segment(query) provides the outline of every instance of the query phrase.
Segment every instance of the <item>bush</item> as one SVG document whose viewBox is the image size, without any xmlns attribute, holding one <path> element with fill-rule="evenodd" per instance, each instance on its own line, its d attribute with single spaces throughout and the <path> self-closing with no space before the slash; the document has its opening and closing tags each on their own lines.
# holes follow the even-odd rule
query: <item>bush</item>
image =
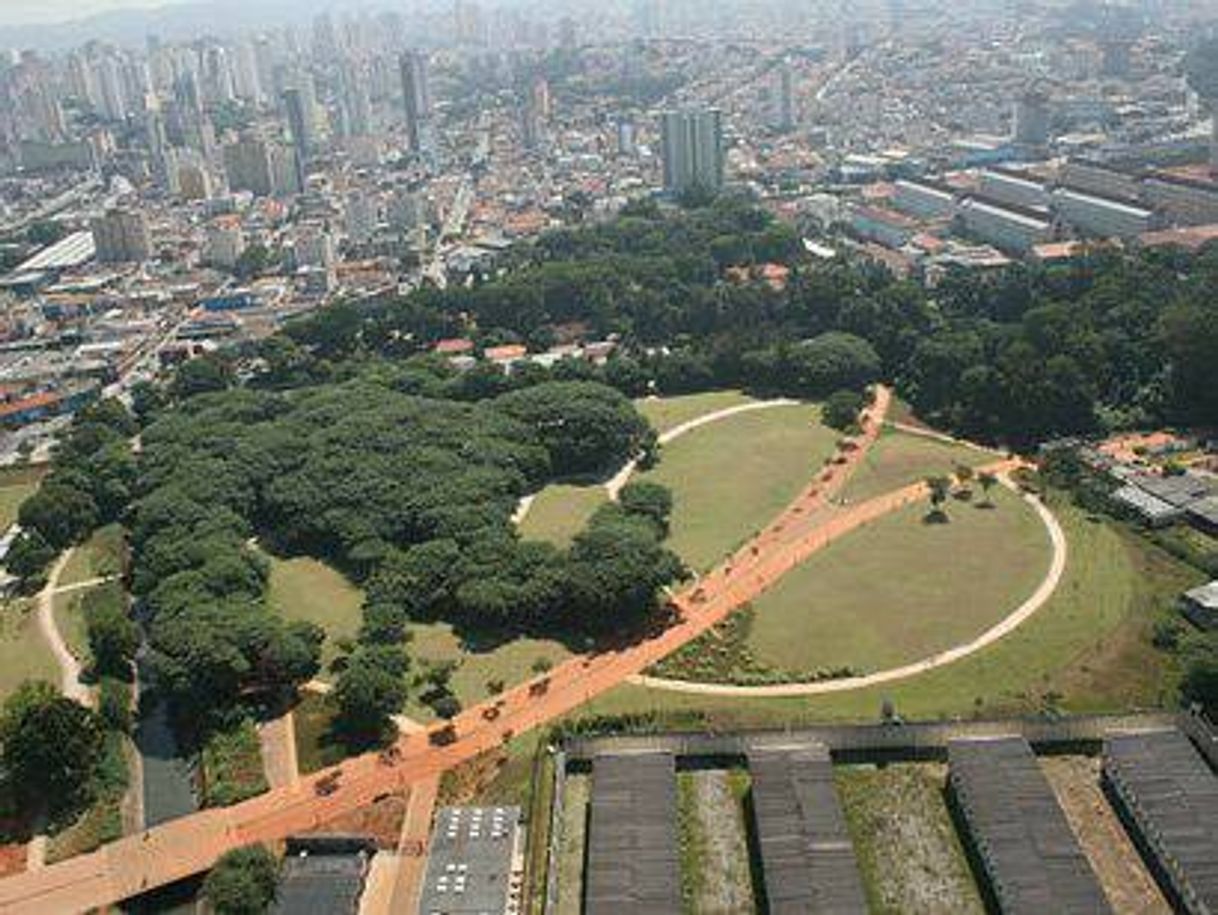
<svg viewBox="0 0 1218 915">
<path fill-rule="evenodd" d="M 268 910 L 276 895 L 278 880 L 278 861 L 268 849 L 261 845 L 249 845 L 228 852 L 220 858 L 204 882 L 204 894 L 217 915 L 260 915 Z"/>
<path fill-rule="evenodd" d="M 865 397 L 857 391 L 845 389 L 841 389 L 830 395 L 825 401 L 822 412 L 822 420 L 826 426 L 842 431 L 847 431 L 856 428 L 859 414 L 865 405 Z"/>
<path fill-rule="evenodd" d="M 107 730 L 130 734 L 132 727 L 131 693 L 132 689 L 129 683 L 113 677 L 105 677 L 100 681 L 98 711 Z"/>
</svg>

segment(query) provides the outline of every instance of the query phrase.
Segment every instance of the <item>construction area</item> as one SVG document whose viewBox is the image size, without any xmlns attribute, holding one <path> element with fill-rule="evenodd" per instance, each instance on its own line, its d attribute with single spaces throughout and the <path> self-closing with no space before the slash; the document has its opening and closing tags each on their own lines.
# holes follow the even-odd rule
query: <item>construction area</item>
<svg viewBox="0 0 1218 915">
<path fill-rule="evenodd" d="M 1218 738 L 1189 724 L 1187 735 L 1166 715 L 1162 720 L 1092 720 L 1055 727 L 1039 722 L 977 722 L 955 727 L 907 725 L 881 730 L 833 728 L 801 732 L 574 739 L 558 752 L 544 911 L 561 915 L 780 913 L 794 915 L 869 913 L 1115 913 L 1119 915 L 1218 912 L 1218 778 L 1213 767 Z"/>
</svg>

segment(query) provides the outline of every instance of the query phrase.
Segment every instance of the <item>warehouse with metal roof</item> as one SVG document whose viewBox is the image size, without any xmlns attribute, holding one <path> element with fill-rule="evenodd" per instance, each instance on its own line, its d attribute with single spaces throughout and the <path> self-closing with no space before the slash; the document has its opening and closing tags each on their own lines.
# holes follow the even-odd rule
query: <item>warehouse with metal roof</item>
<svg viewBox="0 0 1218 915">
<path fill-rule="evenodd" d="M 674 757 L 666 752 L 596 756 L 593 763 L 585 881 L 584 915 L 679 915 L 682 909 L 677 827 L 676 775 Z"/>
<path fill-rule="evenodd" d="M 1110 795 L 1144 851 L 1152 860 L 1152 869 L 1163 888 L 1182 911 L 1202 915 L 1218 914 L 1218 779 L 1185 735 L 1176 729 L 1115 735 L 1105 741 L 1102 774 Z"/>
<path fill-rule="evenodd" d="M 786 915 L 849 915 L 868 912 L 854 849 L 835 789 L 831 759 L 826 747 L 815 746 L 791 751 L 753 751 L 748 754 L 756 832 L 769 911 Z"/>
<path fill-rule="evenodd" d="M 1004 915 L 1064 915 L 1112 912 L 1089 863 L 1027 741 L 1020 736 L 952 741 L 948 745 L 950 793 L 973 853 L 983 870 L 994 902 Z"/>
</svg>

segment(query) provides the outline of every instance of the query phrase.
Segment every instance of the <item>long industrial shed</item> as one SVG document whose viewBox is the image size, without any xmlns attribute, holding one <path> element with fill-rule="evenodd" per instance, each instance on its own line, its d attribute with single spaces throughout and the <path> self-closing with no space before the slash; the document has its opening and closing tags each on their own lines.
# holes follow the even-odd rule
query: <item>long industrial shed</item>
<svg viewBox="0 0 1218 915">
<path fill-rule="evenodd" d="M 1178 909 L 1196 915 L 1218 915 L 1218 779 L 1183 733 L 1173 729 L 1110 736 L 1105 742 L 1102 775 L 1108 793 L 1145 855 L 1149 857 L 1152 871 Z"/>
<path fill-rule="evenodd" d="M 674 756 L 666 753 L 598 755 L 593 762 L 584 905 L 584 915 L 680 915 L 682 907 L 677 829 L 676 782 Z"/>
<path fill-rule="evenodd" d="M 963 823 L 971 850 L 984 872 L 988 888 L 999 910 L 1006 915 L 1098 915 L 1112 910 L 1027 741 L 1018 736 L 989 739 L 955 740 L 948 743 L 949 785 L 954 806 Z"/>
<path fill-rule="evenodd" d="M 868 911 L 854 850 L 834 786 L 832 766 L 828 750 L 824 746 L 785 751 L 752 751 L 747 755 L 752 784 L 752 800 L 768 910 L 773 915 L 865 915 Z"/>
</svg>

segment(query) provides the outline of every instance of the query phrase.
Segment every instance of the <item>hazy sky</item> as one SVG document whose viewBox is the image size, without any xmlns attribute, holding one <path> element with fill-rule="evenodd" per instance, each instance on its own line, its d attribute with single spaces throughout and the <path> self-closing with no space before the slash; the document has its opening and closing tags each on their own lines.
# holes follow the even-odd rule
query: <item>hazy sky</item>
<svg viewBox="0 0 1218 915">
<path fill-rule="evenodd" d="M 150 7 L 162 6 L 182 0 L 0 0 L 0 25 L 10 25 L 28 23 L 51 23 L 81 18 L 96 13 L 119 8 Z"/>
</svg>

